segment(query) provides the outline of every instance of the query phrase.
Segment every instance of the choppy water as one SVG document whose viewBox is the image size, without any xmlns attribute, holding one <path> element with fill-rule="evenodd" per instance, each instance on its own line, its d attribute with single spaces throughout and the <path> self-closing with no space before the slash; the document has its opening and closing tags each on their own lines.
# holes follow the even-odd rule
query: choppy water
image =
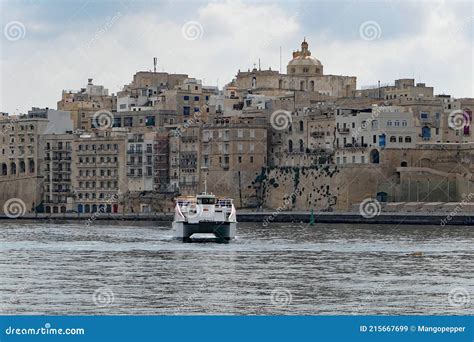
<svg viewBox="0 0 474 342">
<path fill-rule="evenodd" d="M 369 225 L 326 225 L 274 224 L 270 227 L 252 223 L 239 223 L 238 240 L 229 244 L 200 243 L 184 244 L 171 239 L 170 223 L 101 223 L 87 228 L 83 223 L 64 224 L 0 221 L 0 314 L 466 314 L 473 313 L 474 289 L 474 227 L 456 227 Z M 408 255 L 421 250 L 423 257 Z"/>
</svg>

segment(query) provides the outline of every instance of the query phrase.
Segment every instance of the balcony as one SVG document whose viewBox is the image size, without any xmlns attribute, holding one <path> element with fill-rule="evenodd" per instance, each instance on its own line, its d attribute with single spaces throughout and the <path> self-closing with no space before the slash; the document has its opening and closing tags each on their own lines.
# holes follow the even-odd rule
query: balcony
<svg viewBox="0 0 474 342">
<path fill-rule="evenodd" d="M 369 144 L 361 144 L 357 143 L 351 144 L 353 143 L 348 143 L 344 145 L 345 150 L 346 149 L 348 149 L 356 151 L 357 150 L 362 151 L 367 149 L 368 145 Z"/>
<path fill-rule="evenodd" d="M 135 178 L 139 178 L 143 177 L 143 174 L 139 174 L 133 173 L 134 174 L 130 173 L 127 173 L 127 176 L 130 177 Z"/>
<path fill-rule="evenodd" d="M 139 155 L 143 154 L 143 150 L 127 150 L 127 154 L 137 154 L 135 155 L 141 154 Z"/>
<path fill-rule="evenodd" d="M 338 129 L 338 133 L 343 134 L 348 134 L 350 133 L 350 129 L 348 128 L 338 128 L 337 131 Z"/>
</svg>

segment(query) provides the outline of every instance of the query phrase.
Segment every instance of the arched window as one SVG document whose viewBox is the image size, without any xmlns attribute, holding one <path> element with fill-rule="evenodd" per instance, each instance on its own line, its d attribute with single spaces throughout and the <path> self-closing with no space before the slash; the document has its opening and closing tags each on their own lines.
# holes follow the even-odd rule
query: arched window
<svg viewBox="0 0 474 342">
<path fill-rule="evenodd" d="M 300 121 L 299 122 L 299 129 L 302 133 L 304 130 L 304 124 L 302 120 Z"/>
<path fill-rule="evenodd" d="M 50 206 L 46 206 L 45 208 L 45 212 L 47 213 L 51 213 L 51 209 Z"/>
<path fill-rule="evenodd" d="M 10 165 L 10 175 L 16 175 L 16 165 L 13 161 Z"/>
<path fill-rule="evenodd" d="M 289 153 L 293 152 L 293 143 L 291 139 L 288 141 L 288 151 Z"/>
<path fill-rule="evenodd" d="M 390 142 L 396 142 L 397 140 L 395 136 L 391 136 L 390 138 Z"/>
<path fill-rule="evenodd" d="M 379 154 L 378 150 L 375 149 L 371 151 L 370 155 L 370 159 L 371 163 L 375 164 L 379 164 Z"/>
<path fill-rule="evenodd" d="M 300 84 L 300 89 L 301 91 L 305 90 L 304 84 L 306 83 L 303 81 L 301 81 Z"/>
<path fill-rule="evenodd" d="M 19 172 L 21 173 L 25 173 L 25 163 L 22 159 L 19 164 Z"/>
<path fill-rule="evenodd" d="M 410 136 L 406 136 L 405 139 L 405 143 L 411 143 L 412 141 L 411 137 Z"/>
<path fill-rule="evenodd" d="M 299 142 L 299 152 L 303 153 L 304 151 L 304 144 L 302 139 L 300 139 Z"/>
<path fill-rule="evenodd" d="M 83 211 L 83 205 L 82 204 L 78 204 L 78 210 L 77 208 L 78 213 L 82 213 Z"/>
<path fill-rule="evenodd" d="M 252 79 L 252 88 L 256 88 L 257 82 L 255 75 Z"/>
<path fill-rule="evenodd" d="M 398 139 L 399 143 L 403 143 L 403 138 L 401 135 Z"/>
<path fill-rule="evenodd" d="M 315 90 L 315 86 L 314 81 L 310 81 L 310 90 L 313 91 Z"/>
<path fill-rule="evenodd" d="M 84 212 L 86 213 L 90 213 L 90 205 L 88 204 L 87 203 L 84 207 Z"/>
<path fill-rule="evenodd" d="M 97 211 L 97 206 L 98 205 L 94 204 L 92 206 L 92 213 L 96 213 Z"/>
<path fill-rule="evenodd" d="M 376 120 L 374 120 L 371 122 L 372 130 L 377 130 L 378 128 L 378 121 Z"/>
<path fill-rule="evenodd" d="M 29 160 L 29 173 L 34 173 L 35 171 L 35 165 L 34 160 Z"/>
<path fill-rule="evenodd" d="M 61 206 L 60 211 L 62 213 L 66 213 L 66 207 L 65 206 Z"/>
<path fill-rule="evenodd" d="M 53 208 L 53 213 L 58 213 L 58 208 L 59 207 L 55 206 Z"/>
<path fill-rule="evenodd" d="M 1 171 L 3 176 L 6 176 L 8 173 L 8 168 L 6 163 L 3 163 L 2 166 Z"/>
</svg>

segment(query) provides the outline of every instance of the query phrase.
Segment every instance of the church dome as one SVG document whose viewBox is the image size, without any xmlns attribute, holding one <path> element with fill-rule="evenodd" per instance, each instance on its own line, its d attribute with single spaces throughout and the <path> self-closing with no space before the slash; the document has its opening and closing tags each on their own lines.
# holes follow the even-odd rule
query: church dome
<svg viewBox="0 0 474 342">
<path fill-rule="evenodd" d="M 317 59 L 311 56 L 300 56 L 293 58 L 288 64 L 288 66 L 322 66 L 322 63 Z"/>
<path fill-rule="evenodd" d="M 311 55 L 311 51 L 309 50 L 309 46 L 305 38 L 301 44 L 301 50 L 293 52 L 293 59 L 288 62 L 287 69 L 287 74 L 307 76 L 323 75 L 323 66 L 321 62 L 317 59 Z"/>
</svg>

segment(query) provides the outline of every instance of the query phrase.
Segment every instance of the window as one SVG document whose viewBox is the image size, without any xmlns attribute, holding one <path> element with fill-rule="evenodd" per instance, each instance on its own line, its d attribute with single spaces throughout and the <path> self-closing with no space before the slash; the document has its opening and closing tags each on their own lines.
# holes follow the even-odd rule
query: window
<svg viewBox="0 0 474 342">
<path fill-rule="evenodd" d="M 304 130 L 304 125 L 303 121 L 300 121 L 299 124 L 299 128 L 302 133 Z"/>
<path fill-rule="evenodd" d="M 403 137 L 400 136 L 398 139 L 399 143 L 403 143 Z"/>
<path fill-rule="evenodd" d="M 253 163 L 254 161 L 254 157 L 252 156 L 250 156 L 250 163 Z"/>
<path fill-rule="evenodd" d="M 183 96 L 183 100 L 186 101 L 190 100 L 189 99 L 189 97 L 190 96 L 187 95 Z"/>
<path fill-rule="evenodd" d="M 399 120 L 396 120 L 395 122 L 395 126 L 398 126 L 396 127 L 400 126 L 400 124 Z"/>
<path fill-rule="evenodd" d="M 405 127 L 407 126 L 407 121 L 405 120 L 402 121 L 402 126 Z"/>
<path fill-rule="evenodd" d="M 251 138 L 255 138 L 255 130 L 251 129 L 250 132 L 250 136 Z"/>
<path fill-rule="evenodd" d="M 199 96 L 194 96 L 194 101 L 199 101 L 200 97 L 199 99 Z"/>
<path fill-rule="evenodd" d="M 255 144 L 251 143 L 250 144 L 249 150 L 252 152 L 254 151 L 254 145 Z"/>
<path fill-rule="evenodd" d="M 387 126 L 392 126 L 392 121 L 390 120 L 387 121 Z"/>
<path fill-rule="evenodd" d="M 238 151 L 243 151 L 243 144 L 242 143 L 238 143 Z"/>
<path fill-rule="evenodd" d="M 412 140 L 410 136 L 406 136 L 405 139 L 405 143 L 411 143 Z"/>
<path fill-rule="evenodd" d="M 391 136 L 390 138 L 390 142 L 396 142 L 397 140 L 395 136 Z"/>
<path fill-rule="evenodd" d="M 239 134 L 237 134 L 238 138 L 242 138 L 243 136 L 243 130 L 241 129 L 239 129 L 237 133 Z"/>
<path fill-rule="evenodd" d="M 238 156 L 238 163 L 242 163 L 242 156 Z"/>
<path fill-rule="evenodd" d="M 190 115 L 190 107 L 188 106 L 184 106 L 183 109 L 183 115 L 188 116 Z"/>
</svg>

